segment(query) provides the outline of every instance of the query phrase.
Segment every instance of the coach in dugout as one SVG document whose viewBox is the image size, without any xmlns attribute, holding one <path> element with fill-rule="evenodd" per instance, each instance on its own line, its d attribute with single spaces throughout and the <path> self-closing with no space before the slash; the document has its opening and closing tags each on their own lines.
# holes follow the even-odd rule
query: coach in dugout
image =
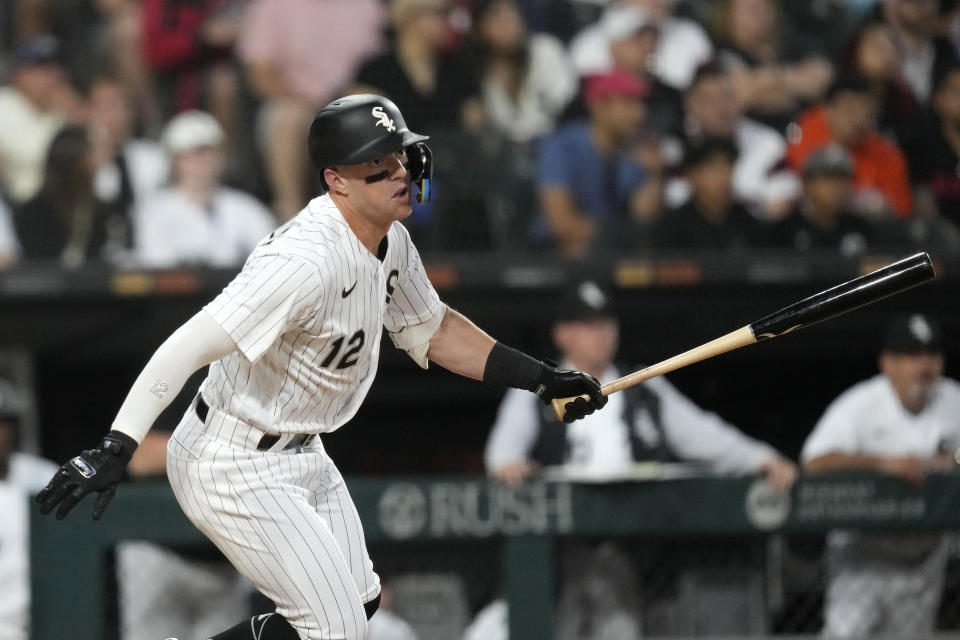
<svg viewBox="0 0 960 640">
<path fill-rule="evenodd" d="M 942 376 L 944 365 L 942 330 L 935 320 L 919 313 L 894 319 L 887 328 L 879 360 L 881 373 L 846 390 L 830 404 L 805 443 L 801 455 L 804 471 L 875 470 L 895 476 L 912 485 L 920 485 L 931 472 L 954 470 L 960 457 L 960 383 Z M 870 637 L 923 638 L 932 634 L 942 591 L 947 554 L 946 542 L 941 532 L 869 533 L 839 530 L 827 535 L 827 583 L 824 638 L 859 638 Z"/>
<path fill-rule="evenodd" d="M 583 473 L 613 478 L 628 473 L 633 463 L 648 461 L 694 461 L 706 463 L 714 471 L 728 473 L 764 473 L 778 490 L 788 491 L 796 479 L 796 466 L 768 445 L 748 437 L 715 414 L 702 410 L 661 376 L 611 395 L 606 410 L 569 425 L 557 420 L 551 407 L 509 389 L 503 400 L 484 452 L 488 473 L 509 484 L 520 483 L 546 466 L 566 465 Z M 604 384 L 634 370 L 612 362 L 619 344 L 619 325 L 608 291 L 591 280 L 578 283 L 560 302 L 551 334 L 562 358 L 562 366 L 571 366 L 590 373 Z"/>
</svg>

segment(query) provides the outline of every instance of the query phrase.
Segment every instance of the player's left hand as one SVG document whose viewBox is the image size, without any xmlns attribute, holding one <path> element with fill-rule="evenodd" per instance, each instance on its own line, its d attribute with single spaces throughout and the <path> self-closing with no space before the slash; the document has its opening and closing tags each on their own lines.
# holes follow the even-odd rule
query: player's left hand
<svg viewBox="0 0 960 640">
<path fill-rule="evenodd" d="M 759 471 L 765 474 L 767 479 L 776 490 L 785 493 L 789 492 L 796 480 L 797 476 L 797 468 L 792 462 L 784 458 L 778 456 L 766 462 L 760 466 Z"/>
<path fill-rule="evenodd" d="M 42 514 L 47 514 L 59 505 L 56 515 L 57 520 L 63 519 L 82 498 L 92 492 L 98 493 L 93 509 L 93 520 L 99 520 L 113 496 L 137 445 L 136 441 L 125 434 L 117 431 L 110 431 L 96 448 L 86 450 L 63 465 L 44 488 L 36 496 Z"/>
<path fill-rule="evenodd" d="M 582 418 L 605 406 L 608 399 L 602 392 L 600 383 L 591 375 L 584 372 L 557 368 L 550 363 L 545 362 L 543 371 L 538 379 L 537 394 L 546 405 L 556 398 L 576 397 L 574 400 L 565 404 L 564 422 L 569 423 Z"/>
</svg>

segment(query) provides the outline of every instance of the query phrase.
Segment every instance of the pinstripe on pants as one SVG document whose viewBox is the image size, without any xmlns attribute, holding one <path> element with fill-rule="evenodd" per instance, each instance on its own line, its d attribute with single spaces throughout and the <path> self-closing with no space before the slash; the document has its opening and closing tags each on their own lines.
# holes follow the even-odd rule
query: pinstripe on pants
<svg viewBox="0 0 960 640">
<path fill-rule="evenodd" d="M 308 448 L 266 453 L 240 443 L 251 439 L 237 437 L 236 430 L 253 428 L 233 422 L 225 429 L 217 423 L 221 414 L 215 411 L 204 426 L 191 408 L 185 415 L 168 445 L 168 475 L 175 494 L 186 515 L 260 591 L 275 602 L 278 610 L 305 640 L 363 639 L 366 633 L 366 617 L 362 604 L 375 598 L 381 587 L 367 552 L 360 520 L 339 471 L 316 439 Z"/>
</svg>

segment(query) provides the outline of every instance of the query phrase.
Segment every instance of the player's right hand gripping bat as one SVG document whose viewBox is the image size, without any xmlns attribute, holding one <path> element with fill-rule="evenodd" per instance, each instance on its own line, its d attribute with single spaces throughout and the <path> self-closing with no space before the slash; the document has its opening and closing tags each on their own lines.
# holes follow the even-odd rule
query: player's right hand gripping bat
<svg viewBox="0 0 960 640">
<path fill-rule="evenodd" d="M 912 256 L 794 303 L 744 327 L 670 358 L 603 385 L 601 389 L 605 396 L 652 378 L 741 347 L 798 330 L 901 292 L 934 278 L 936 274 L 928 253 L 919 253 Z M 563 420 L 564 406 L 575 398 L 559 398 L 551 401 L 558 419 Z"/>
</svg>

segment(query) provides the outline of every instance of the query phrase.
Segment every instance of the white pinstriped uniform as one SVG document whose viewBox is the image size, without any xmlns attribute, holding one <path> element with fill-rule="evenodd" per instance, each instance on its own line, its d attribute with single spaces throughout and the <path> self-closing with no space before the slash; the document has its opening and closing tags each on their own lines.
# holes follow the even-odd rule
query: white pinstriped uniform
<svg viewBox="0 0 960 640">
<path fill-rule="evenodd" d="M 354 416 L 375 377 L 382 326 L 393 334 L 441 315 L 445 308 L 427 279 L 418 254 L 403 226 L 394 222 L 381 249 L 382 262 L 362 245 L 328 196 L 321 196 L 256 247 L 240 273 L 206 309 L 237 343 L 238 351 L 212 364 L 200 392 L 210 411 L 202 423 L 193 407 L 186 413 L 168 445 L 168 475 L 178 500 L 191 521 L 206 534 L 244 575 L 277 604 L 278 610 L 306 640 L 365 637 L 366 617 L 362 604 L 376 598 L 381 586 L 366 550 L 361 524 L 340 474 L 317 437 L 305 446 L 284 449 L 295 434 L 332 432 Z M 282 436 L 269 451 L 256 449 L 265 433 Z"/>
</svg>

